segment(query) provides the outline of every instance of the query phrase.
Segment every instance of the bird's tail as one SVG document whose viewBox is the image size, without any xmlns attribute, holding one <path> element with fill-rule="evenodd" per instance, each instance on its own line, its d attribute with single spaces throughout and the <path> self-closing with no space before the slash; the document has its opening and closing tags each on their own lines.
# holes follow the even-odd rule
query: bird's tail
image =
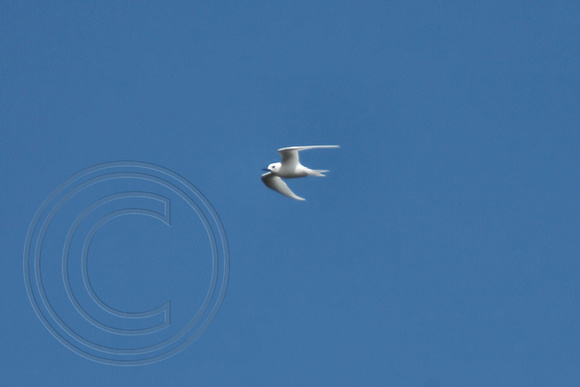
<svg viewBox="0 0 580 387">
<path fill-rule="evenodd" d="M 312 170 L 315 172 L 314 176 L 321 177 L 325 177 L 324 173 L 329 172 L 329 170 Z"/>
</svg>

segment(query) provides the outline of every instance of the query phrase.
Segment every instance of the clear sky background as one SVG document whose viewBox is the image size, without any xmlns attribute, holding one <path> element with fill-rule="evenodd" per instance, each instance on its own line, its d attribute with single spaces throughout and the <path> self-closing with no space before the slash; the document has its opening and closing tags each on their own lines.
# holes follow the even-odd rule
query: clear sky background
<svg viewBox="0 0 580 387">
<path fill-rule="evenodd" d="M 0 1 L 0 209 L 1 385 L 226 386 L 372 385 L 383 386 L 580 386 L 580 3 L 576 1 L 525 1 L 227 2 L 18 2 Z M 215 319 L 197 340 L 176 355 L 155 364 L 127 367 L 101 364 L 77 355 L 54 338 L 36 315 L 28 297 L 23 274 L 23 251 L 28 228 L 38 208 L 54 189 L 76 173 L 99 163 L 131 159 L 159 165 L 183 176 L 204 194 L 221 218 L 229 242 L 230 270 L 227 294 Z M 211 270 L 210 249 L 199 218 L 187 218 L 185 209 L 174 208 L 175 222 L 192 222 L 178 237 L 153 218 L 125 216 L 110 222 L 96 234 L 89 256 L 89 271 L 95 291 L 105 302 L 122 310 L 150 310 L 171 299 L 177 313 L 171 329 L 183 322 L 184 305 L 200 305 Z M 288 145 L 338 144 L 342 148 L 303 152 L 302 161 L 310 167 L 331 170 L 327 177 L 289 181 L 291 188 L 307 202 L 294 201 L 265 188 L 260 180 L 261 168 L 280 159 L 275 150 Z M 55 294 L 63 294 L 57 233 L 43 256 L 45 281 Z M 127 344 L 122 336 L 107 343 L 113 347 Z M 79 335 L 91 334 L 79 325 Z M 75 319 L 70 310 L 61 316 Z"/>
</svg>

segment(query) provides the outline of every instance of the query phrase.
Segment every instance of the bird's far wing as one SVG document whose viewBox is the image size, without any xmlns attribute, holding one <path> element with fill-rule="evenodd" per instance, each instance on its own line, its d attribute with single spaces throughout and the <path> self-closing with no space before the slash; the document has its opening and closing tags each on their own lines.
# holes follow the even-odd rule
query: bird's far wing
<svg viewBox="0 0 580 387">
<path fill-rule="evenodd" d="M 281 148 L 278 151 L 282 158 L 281 163 L 289 166 L 294 165 L 299 163 L 299 157 L 298 152 L 304 150 L 319 148 L 339 148 L 339 145 L 316 145 L 314 146 L 296 146 Z"/>
<path fill-rule="evenodd" d="M 261 176 L 261 179 L 265 185 L 269 188 L 274 190 L 285 196 L 298 200 L 304 201 L 305 199 L 294 194 L 283 180 L 279 177 L 275 175 L 270 172 L 267 172 Z"/>
<path fill-rule="evenodd" d="M 281 156 L 281 164 L 284 166 L 292 167 L 299 163 L 299 157 L 298 152 L 300 147 L 289 147 L 285 148 L 282 148 L 278 150 L 278 152 Z"/>
</svg>

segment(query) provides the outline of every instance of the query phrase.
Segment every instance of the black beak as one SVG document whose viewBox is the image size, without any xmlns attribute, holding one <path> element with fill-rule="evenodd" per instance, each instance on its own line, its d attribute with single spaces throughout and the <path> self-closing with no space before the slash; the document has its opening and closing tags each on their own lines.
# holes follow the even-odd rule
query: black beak
<svg viewBox="0 0 580 387">
<path fill-rule="evenodd" d="M 263 168 L 261 169 L 264 171 L 271 171 L 269 169 Z"/>
</svg>

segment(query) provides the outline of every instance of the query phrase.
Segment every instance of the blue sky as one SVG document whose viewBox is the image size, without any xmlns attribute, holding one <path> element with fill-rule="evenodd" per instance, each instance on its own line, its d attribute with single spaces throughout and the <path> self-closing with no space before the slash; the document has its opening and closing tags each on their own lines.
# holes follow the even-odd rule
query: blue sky
<svg viewBox="0 0 580 387">
<path fill-rule="evenodd" d="M 153 3 L 5 2 L 0 2 L 0 156 L 2 180 L 0 288 L 4 317 L 1 326 L 0 361 L 4 385 L 242 386 L 351 385 L 400 386 L 577 386 L 580 382 L 580 74 L 580 4 L 572 1 L 408 2 L 195 2 Z M 197 197 L 214 233 L 220 221 L 227 236 L 229 259 L 228 290 L 216 316 L 196 340 L 174 356 L 152 364 L 129 367 L 101 364 L 77 355 L 49 333 L 30 303 L 23 273 L 23 253 L 29 227 L 40 206 L 56 188 L 72 176 L 95 165 L 124 160 L 153 164 L 172 171 L 197 188 L 220 216 L 218 223 Z M 90 204 L 113 193 L 156 190 L 160 196 L 178 192 L 148 181 L 115 179 L 67 203 L 49 230 L 42 258 L 42 278 L 61 318 L 74 327 L 79 336 L 116 349 L 148 344 L 182 328 L 203 301 L 212 277 L 212 244 L 201 218 L 177 196 L 172 196 L 172 228 L 153 216 L 119 216 L 96 231 L 87 258 L 88 276 L 97 297 L 120 311 L 148 311 L 172 301 L 171 326 L 153 336 L 100 335 L 69 306 L 62 278 L 62 247 L 70 222 Z M 304 151 L 301 161 L 314 168 L 332 170 L 325 178 L 290 181 L 292 189 L 307 202 L 290 200 L 262 186 L 260 169 L 280 159 L 275 150 L 286 145 L 340 144 L 340 149 Z M 82 239 L 72 241 L 70 284 L 86 306 L 79 266 Z M 160 213 L 162 201 L 132 197 L 102 211 L 148 206 Z M 79 224 L 85 235 L 98 216 Z M 93 308 L 97 320 L 108 316 Z"/>
</svg>

